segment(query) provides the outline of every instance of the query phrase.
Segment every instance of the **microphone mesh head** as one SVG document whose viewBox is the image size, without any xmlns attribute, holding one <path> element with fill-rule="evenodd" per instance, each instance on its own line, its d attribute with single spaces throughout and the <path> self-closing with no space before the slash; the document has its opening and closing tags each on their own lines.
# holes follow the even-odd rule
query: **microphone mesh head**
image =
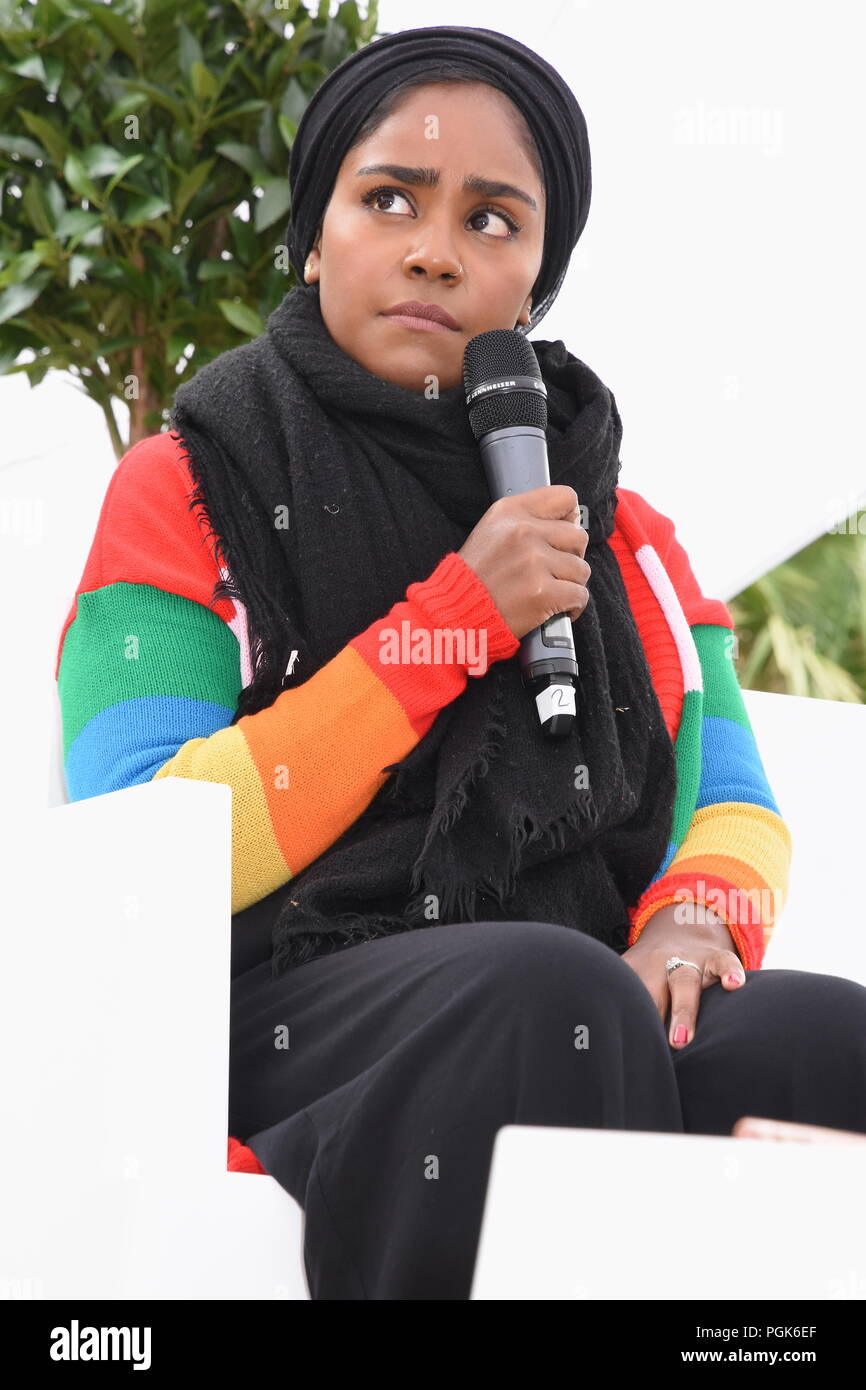
<svg viewBox="0 0 866 1390">
<path fill-rule="evenodd" d="M 476 439 L 497 428 L 524 425 L 547 429 L 547 401 L 541 371 L 531 343 L 516 330 L 496 329 L 478 334 L 469 341 L 464 352 L 464 383 L 470 424 Z M 527 385 L 515 388 L 507 385 L 508 381 L 520 377 L 535 378 L 540 384 L 540 390 Z M 470 393 L 484 382 L 492 387 L 469 402 Z"/>
</svg>

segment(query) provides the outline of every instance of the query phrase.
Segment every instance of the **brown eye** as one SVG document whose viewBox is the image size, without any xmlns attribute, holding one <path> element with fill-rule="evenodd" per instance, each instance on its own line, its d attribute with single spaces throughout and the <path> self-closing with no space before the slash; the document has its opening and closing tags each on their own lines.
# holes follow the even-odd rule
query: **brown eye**
<svg viewBox="0 0 866 1390">
<path fill-rule="evenodd" d="M 495 217 L 500 219 L 507 229 L 505 233 L 492 233 L 483 228 L 476 228 L 486 236 L 496 239 L 512 239 L 521 229 L 521 225 L 503 211 L 494 207 L 482 207 L 469 216 L 468 221 L 473 222 L 480 217 Z M 383 198 L 397 198 L 409 203 L 407 196 L 395 188 L 387 187 L 380 187 L 370 190 L 361 197 L 362 204 L 372 206 L 376 211 L 389 212 L 391 208 L 383 208 L 375 206 Z"/>
<path fill-rule="evenodd" d="M 373 204 L 378 203 L 381 198 L 402 198 L 404 202 L 408 203 L 408 199 L 397 190 L 393 189 L 380 188 L 372 190 L 363 196 L 361 200 L 363 204 Z M 390 211 L 390 209 L 385 209 L 376 207 L 376 211 Z"/>
<path fill-rule="evenodd" d="M 506 227 L 505 239 L 513 235 L 515 231 L 519 229 L 516 223 L 504 213 L 494 208 L 484 208 L 473 214 L 470 220 L 474 220 L 480 217 L 496 217 L 500 219 Z"/>
</svg>

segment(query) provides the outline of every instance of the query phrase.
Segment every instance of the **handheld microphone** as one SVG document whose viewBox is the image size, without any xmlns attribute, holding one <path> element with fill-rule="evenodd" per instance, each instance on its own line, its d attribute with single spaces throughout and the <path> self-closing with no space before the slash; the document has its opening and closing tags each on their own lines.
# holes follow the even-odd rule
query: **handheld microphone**
<svg viewBox="0 0 866 1390">
<path fill-rule="evenodd" d="M 550 484 L 546 443 L 547 392 L 532 345 L 516 330 L 497 329 L 478 334 L 467 343 L 464 354 L 464 386 L 470 424 L 479 446 L 491 494 L 494 500 Z M 575 693 L 578 671 L 570 619 L 565 613 L 552 617 L 522 638 L 519 656 L 524 685 L 532 691 L 543 730 L 547 737 L 562 738 L 570 732 L 576 716 Z"/>
</svg>

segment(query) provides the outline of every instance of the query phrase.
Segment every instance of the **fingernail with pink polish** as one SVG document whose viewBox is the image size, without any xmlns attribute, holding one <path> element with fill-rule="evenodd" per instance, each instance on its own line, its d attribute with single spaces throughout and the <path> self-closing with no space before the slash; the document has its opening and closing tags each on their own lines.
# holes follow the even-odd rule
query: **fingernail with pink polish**
<svg viewBox="0 0 866 1390">
<path fill-rule="evenodd" d="M 675 1028 L 673 1041 L 677 1044 L 685 1042 L 688 1035 L 686 1025 L 679 1025 Z"/>
</svg>

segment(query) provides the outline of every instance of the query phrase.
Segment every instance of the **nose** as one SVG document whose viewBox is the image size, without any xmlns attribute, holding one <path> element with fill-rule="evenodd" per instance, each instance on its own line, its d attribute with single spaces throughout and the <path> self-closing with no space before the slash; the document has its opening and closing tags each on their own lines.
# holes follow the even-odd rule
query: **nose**
<svg viewBox="0 0 866 1390">
<path fill-rule="evenodd" d="M 423 243 L 408 253 L 404 261 L 404 269 L 411 277 L 419 273 L 429 275 L 432 279 L 438 276 L 452 281 L 461 279 L 464 272 L 458 256 L 450 242 L 450 238 L 444 227 L 444 219 L 431 217 L 427 219 Z"/>
</svg>

